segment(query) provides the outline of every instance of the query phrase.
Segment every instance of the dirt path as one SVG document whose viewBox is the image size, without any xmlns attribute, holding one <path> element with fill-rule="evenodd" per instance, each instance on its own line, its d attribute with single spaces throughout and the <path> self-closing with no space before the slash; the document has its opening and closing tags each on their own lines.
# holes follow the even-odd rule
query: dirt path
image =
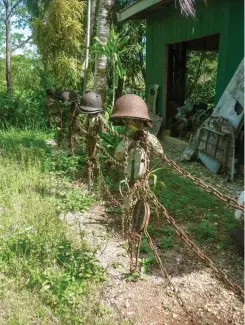
<svg viewBox="0 0 245 325">
<path fill-rule="evenodd" d="M 68 216 L 69 221 L 75 218 L 79 221 L 81 228 L 85 230 L 86 234 L 86 239 L 90 245 L 98 247 L 97 256 L 101 264 L 106 268 L 109 278 L 103 288 L 103 303 L 114 311 L 115 315 L 122 315 L 130 324 L 143 325 L 186 325 L 192 323 L 186 319 L 185 314 L 170 291 L 165 280 L 161 276 L 157 267 L 155 267 L 148 272 L 146 280 L 140 280 L 136 282 L 128 281 L 129 259 L 126 252 L 126 244 L 122 239 L 120 233 L 120 223 L 106 214 L 104 207 L 101 203 L 95 203 L 86 214 L 82 215 Z M 193 255 L 185 246 L 177 245 L 177 247 L 166 251 L 162 256 L 164 264 L 169 272 L 171 279 L 185 303 L 188 309 L 194 313 L 196 324 L 209 325 L 224 325 L 229 324 L 238 325 L 243 324 L 243 304 L 231 291 L 226 289 L 222 283 L 216 279 L 210 271 L 197 259 Z M 242 282 L 242 266 L 234 271 L 239 282 Z M 231 267 L 227 264 L 227 268 Z"/>
</svg>

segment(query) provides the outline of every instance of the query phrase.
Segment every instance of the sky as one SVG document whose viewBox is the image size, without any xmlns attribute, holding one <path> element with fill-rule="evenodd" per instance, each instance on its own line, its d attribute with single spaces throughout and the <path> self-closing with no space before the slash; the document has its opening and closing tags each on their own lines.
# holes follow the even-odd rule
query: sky
<svg viewBox="0 0 245 325">
<path fill-rule="evenodd" d="M 30 35 L 31 37 L 31 30 L 27 27 L 23 29 L 15 28 L 13 25 L 12 27 L 12 33 L 23 33 L 25 39 L 29 37 Z M 13 55 L 17 55 L 22 54 L 24 53 L 23 49 L 20 48 L 15 51 L 14 51 Z M 26 48 L 31 49 L 33 48 L 34 51 L 34 47 L 29 45 L 28 43 L 26 46 Z M 14 16 L 13 19 L 14 21 Z"/>
<path fill-rule="evenodd" d="M 25 39 L 29 37 L 30 35 L 31 37 L 31 32 L 30 30 L 26 28 L 27 29 L 17 29 L 13 28 L 12 32 L 15 33 L 15 32 L 19 33 L 23 33 L 24 35 L 24 37 Z M 13 54 L 13 55 L 17 55 L 22 54 L 24 53 L 23 49 L 19 48 L 20 49 L 15 50 Z M 32 46 L 31 46 L 28 44 L 27 43 L 26 48 L 30 49 L 34 47 Z"/>
</svg>

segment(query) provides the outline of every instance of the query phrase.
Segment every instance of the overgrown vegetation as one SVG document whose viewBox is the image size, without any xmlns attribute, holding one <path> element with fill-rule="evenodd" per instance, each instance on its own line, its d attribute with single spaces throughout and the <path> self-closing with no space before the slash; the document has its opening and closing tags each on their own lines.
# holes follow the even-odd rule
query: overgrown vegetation
<svg viewBox="0 0 245 325">
<path fill-rule="evenodd" d="M 157 172 L 158 179 L 163 181 L 167 185 L 163 187 L 159 184 L 154 190 L 160 201 L 174 217 L 179 225 L 187 229 L 187 231 L 192 238 L 199 244 L 211 244 L 210 248 L 216 250 L 227 248 L 232 244 L 228 234 L 229 230 L 236 225 L 236 221 L 233 216 L 233 210 L 224 205 L 222 201 L 212 196 L 208 193 L 199 189 L 189 180 L 185 179 L 177 174 L 177 173 L 165 167 L 162 172 Z M 161 233 L 163 236 L 161 240 L 162 248 L 172 247 L 174 243 L 172 240 L 174 233 L 173 229 L 165 226 Z"/>
<path fill-rule="evenodd" d="M 0 235 L 1 239 L 0 252 L 0 267 L 1 281 L 4 285 L 0 286 L 0 324 L 29 324 L 33 321 L 48 324 L 110 324 L 110 318 L 108 312 L 100 303 L 100 289 L 97 283 L 105 280 L 105 273 L 102 267 L 98 264 L 93 251 L 89 248 L 84 240 L 83 232 L 79 228 L 78 220 L 71 228 L 59 216 L 68 212 L 83 212 L 90 206 L 94 199 L 86 193 L 85 189 L 67 181 L 66 172 L 63 176 L 59 167 L 63 166 L 62 157 L 59 165 L 58 160 L 60 153 L 56 154 L 55 160 L 51 149 L 45 142 L 50 135 L 42 132 L 11 130 L 0 133 L 1 158 L 0 163 L 0 214 L 1 218 Z M 68 168 L 68 162 L 66 166 L 70 175 L 74 170 Z"/>
<path fill-rule="evenodd" d="M 85 147 L 81 144 L 73 155 L 64 148 L 53 148 L 45 142 L 55 136 L 57 130 L 46 130 L 45 90 L 51 86 L 67 89 L 81 90 L 84 79 L 86 2 L 78 0 L 63 0 L 17 1 L 13 12 L 17 20 L 8 22 L 10 27 L 24 28 L 29 26 L 36 48 L 25 48 L 21 44 L 25 37 L 24 33 L 12 33 L 12 42 L 7 45 L 13 50 L 17 47 L 22 48 L 21 53 L 11 55 L 11 86 L 6 75 L 5 41 L 6 23 L 5 2 L 0 0 L 0 75 L 0 239 L 0 324 L 6 325 L 39 324 L 47 325 L 56 324 L 112 325 L 124 324 L 123 320 L 111 319 L 110 311 L 99 303 L 103 289 L 102 284 L 106 279 L 106 272 L 97 262 L 94 251 L 86 244 L 78 219 L 68 220 L 70 212 L 84 212 L 98 199 L 101 189 L 94 188 L 94 195 L 89 195 L 82 181 L 87 176 Z M 144 21 L 127 22 L 123 25 L 116 22 L 115 13 L 125 5 L 125 0 L 119 1 L 107 18 L 103 16 L 99 6 L 109 7 L 109 3 L 92 1 L 91 25 L 92 43 L 87 78 L 87 87 L 93 88 L 96 67 L 101 64 L 103 69 L 97 74 L 102 80 L 102 71 L 106 77 L 104 104 L 107 119 L 111 113 L 114 100 L 127 92 L 145 96 L 146 67 L 145 61 L 146 47 L 146 25 Z M 154 167 L 151 172 L 150 185 L 160 200 L 173 215 L 177 221 L 198 244 L 209 244 L 212 251 L 227 248 L 230 242 L 226 232 L 235 224 L 232 212 L 208 194 L 197 190 L 196 186 L 167 169 Z M 187 96 L 213 105 L 216 77 L 217 53 L 189 52 L 187 66 Z M 153 212 L 148 230 L 161 251 L 173 250 L 178 243 L 174 230 Z M 118 195 L 118 186 L 124 172 L 106 162 L 104 155 L 100 153 L 101 169 L 108 187 L 114 194 Z M 139 264 L 143 275 L 147 274 L 156 262 L 144 236 L 139 251 L 144 255 Z M 101 135 L 103 144 L 112 156 L 120 140 L 109 133 Z M 122 209 L 117 206 L 107 206 L 106 212 L 121 221 Z M 68 105 L 62 112 L 67 123 Z M 139 275 L 133 274 L 127 278 L 132 280 Z M 99 60 L 103 54 L 110 60 Z M 124 132 L 120 127 L 117 132 Z"/>
<path fill-rule="evenodd" d="M 202 102 L 207 104 L 209 108 L 214 108 L 215 100 L 216 79 L 218 66 L 218 52 L 200 51 L 187 51 L 186 67 L 187 71 L 186 76 L 186 98 L 193 98 L 198 102 Z"/>
</svg>

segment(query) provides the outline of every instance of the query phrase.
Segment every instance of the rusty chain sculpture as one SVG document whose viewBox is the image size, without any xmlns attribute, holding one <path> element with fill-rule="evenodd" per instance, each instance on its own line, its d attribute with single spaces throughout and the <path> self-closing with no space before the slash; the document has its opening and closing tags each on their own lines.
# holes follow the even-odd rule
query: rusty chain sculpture
<svg viewBox="0 0 245 325">
<path fill-rule="evenodd" d="M 150 153 L 154 153 L 162 160 L 184 177 L 190 179 L 198 186 L 227 203 L 234 208 L 244 211 L 244 207 L 237 204 L 235 200 L 221 193 L 213 187 L 204 183 L 201 179 L 194 177 L 187 171 L 177 165 L 174 161 L 169 159 L 164 153 L 159 151 L 149 139 L 149 134 L 142 129 L 134 132 L 131 136 L 133 139 L 134 144 L 130 149 L 130 139 L 125 135 L 118 133 L 110 126 L 99 113 L 97 116 L 95 128 L 85 128 L 81 127 L 81 132 L 86 135 L 87 140 L 93 132 L 93 153 L 97 147 L 98 152 L 102 153 L 108 162 L 122 169 L 124 173 L 124 183 L 127 189 L 124 199 L 122 225 L 122 231 L 128 240 L 128 252 L 130 259 L 130 271 L 134 272 L 138 270 L 138 265 L 142 233 L 146 236 L 149 246 L 150 247 L 162 274 L 167 280 L 168 285 L 174 294 L 176 299 L 186 314 L 191 323 L 195 324 L 193 317 L 192 312 L 188 310 L 171 281 L 166 269 L 164 268 L 163 264 L 147 228 L 150 218 L 150 209 L 147 200 L 152 200 L 154 206 L 161 215 L 165 217 L 168 223 L 172 225 L 179 238 L 184 241 L 203 262 L 214 271 L 215 275 L 227 285 L 230 289 L 243 298 L 245 293 L 240 286 L 231 282 L 226 274 L 215 266 L 211 259 L 191 240 L 181 228 L 177 226 L 175 219 L 171 216 L 163 205 L 159 201 L 156 196 L 151 190 L 148 183 L 150 159 Z M 103 146 L 101 139 L 98 134 L 98 125 L 99 121 L 111 134 L 124 140 L 124 145 L 123 150 L 124 164 L 111 156 Z M 143 149 L 145 153 L 144 158 L 145 168 L 144 172 L 139 179 L 135 179 L 130 172 L 130 161 L 129 156 L 131 148 L 138 149 Z M 121 206 L 120 202 L 113 196 L 107 185 L 101 169 L 99 158 L 93 155 L 93 162 L 89 166 L 91 170 L 95 167 L 98 172 L 98 179 L 105 193 L 113 204 L 117 206 Z M 134 120 L 134 124 L 139 124 L 139 121 Z M 92 177 L 91 173 L 89 172 L 89 178 Z M 126 120 L 129 124 L 133 122 Z"/>
<path fill-rule="evenodd" d="M 163 153 L 159 153 L 154 147 L 154 146 L 150 145 L 150 148 L 160 159 L 168 164 L 168 166 L 173 168 L 181 175 L 185 178 L 192 180 L 192 181 L 202 189 L 222 200 L 233 208 L 238 210 L 245 211 L 245 207 L 238 204 L 236 200 L 222 193 L 216 189 L 212 186 L 207 184 L 200 179 L 200 178 L 192 176 L 190 173 L 181 167 L 174 161 L 170 159 Z M 117 133 L 111 128 L 110 127 L 110 132 L 114 135 L 122 138 L 125 139 L 125 136 Z M 108 124 L 104 124 L 107 128 L 108 128 Z M 104 120 L 100 120 L 102 121 L 103 124 Z"/>
</svg>

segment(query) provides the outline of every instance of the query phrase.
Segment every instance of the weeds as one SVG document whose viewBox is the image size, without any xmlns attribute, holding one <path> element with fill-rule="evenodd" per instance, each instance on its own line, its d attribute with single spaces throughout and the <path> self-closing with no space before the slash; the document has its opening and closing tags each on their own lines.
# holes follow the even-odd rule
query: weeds
<svg viewBox="0 0 245 325">
<path fill-rule="evenodd" d="M 70 176 L 76 172 L 79 161 L 76 157 L 71 158 L 65 153 L 54 154 L 46 143 L 47 135 L 40 132 L 11 130 L 1 133 L 0 145 L 1 149 L 0 170 L 0 215 L 1 219 L 0 232 L 0 273 L 1 279 L 5 279 L 4 286 L 0 286 L 0 324 L 30 324 L 36 322 L 44 324 L 111 324 L 109 314 L 99 302 L 100 296 L 99 284 L 105 280 L 105 273 L 103 269 L 98 263 L 93 252 L 79 235 L 79 231 L 74 231 L 70 237 L 70 229 L 65 222 L 60 220 L 59 214 L 74 211 L 83 211 L 89 207 L 94 200 L 82 187 L 78 187 L 68 181 Z M 30 308 L 26 308 L 23 302 L 20 303 L 21 309 L 16 310 L 16 301 L 20 301 L 23 296 Z M 3 301 L 9 301 L 10 306 L 5 310 Z M 69 174 L 60 172 L 68 170 Z M 116 320 L 113 324 L 117 324 Z"/>
<path fill-rule="evenodd" d="M 202 220 L 201 224 L 197 226 L 193 226 L 189 228 L 193 231 L 192 232 L 196 233 L 196 235 L 199 240 L 205 240 L 212 241 L 215 231 L 208 221 L 204 220 Z"/>
<path fill-rule="evenodd" d="M 167 186 L 159 188 L 157 187 L 153 190 L 161 202 L 173 216 L 178 224 L 185 227 L 193 239 L 202 244 L 205 241 L 214 244 L 214 249 L 227 247 L 230 245 L 230 239 L 228 233 L 231 228 L 237 224 L 233 216 L 233 211 L 219 200 L 213 197 L 207 192 L 199 190 L 192 182 L 181 177 L 168 168 L 165 168 L 161 171 L 157 171 L 156 174 L 158 178 L 158 181 L 163 181 Z M 166 227 L 163 230 L 164 239 L 161 240 L 161 247 L 172 246 L 171 240 L 166 238 L 171 234 L 166 234 Z"/>
</svg>

